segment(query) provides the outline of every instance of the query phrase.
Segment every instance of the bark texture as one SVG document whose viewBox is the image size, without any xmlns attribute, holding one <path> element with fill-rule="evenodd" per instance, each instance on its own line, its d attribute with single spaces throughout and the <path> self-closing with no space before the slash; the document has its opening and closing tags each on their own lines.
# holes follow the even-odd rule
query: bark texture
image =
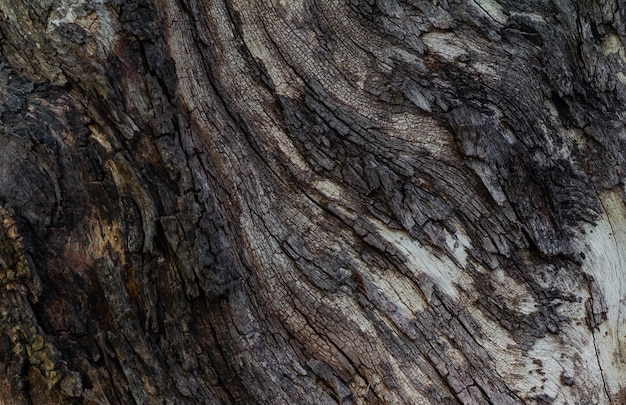
<svg viewBox="0 0 626 405">
<path fill-rule="evenodd" d="M 327 1 L 183 0 L 0 0 L 0 403 L 175 404 L 215 403 L 362 404 L 626 404 L 626 213 L 624 181 L 626 164 L 626 8 L 620 0 L 375 0 Z"/>
</svg>

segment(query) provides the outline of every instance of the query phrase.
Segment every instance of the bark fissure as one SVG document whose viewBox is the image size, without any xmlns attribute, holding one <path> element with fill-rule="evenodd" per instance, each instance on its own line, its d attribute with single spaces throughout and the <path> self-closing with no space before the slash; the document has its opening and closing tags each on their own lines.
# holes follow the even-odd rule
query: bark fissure
<svg viewBox="0 0 626 405">
<path fill-rule="evenodd" d="M 141 0 L 136 2 L 71 0 L 16 2 L 0 0 L 0 402 L 12 403 L 490 403 L 620 403 L 624 401 L 626 284 L 626 203 L 625 178 L 626 162 L 626 15 L 615 0 L 572 3 L 541 0 L 520 4 L 511 0 L 439 1 L 253 1 Z"/>
<path fill-rule="evenodd" d="M 607 399 L 611 405 L 613 404 L 607 384 L 605 377 L 605 371 L 603 370 L 601 362 L 598 359 L 598 366 L 600 370 L 602 377 L 602 381 L 603 389 Z M 599 358 L 600 356 L 600 352 L 599 352 L 595 336 L 595 332 L 592 333 L 592 334 L 594 349 L 597 357 Z"/>
</svg>

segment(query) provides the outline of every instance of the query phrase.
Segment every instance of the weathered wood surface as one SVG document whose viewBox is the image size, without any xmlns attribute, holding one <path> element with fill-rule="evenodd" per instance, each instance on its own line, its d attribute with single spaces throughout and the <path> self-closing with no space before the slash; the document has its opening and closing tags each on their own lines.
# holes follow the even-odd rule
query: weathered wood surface
<svg viewBox="0 0 626 405">
<path fill-rule="evenodd" d="M 140 403 L 287 403 L 294 404 L 361 403 L 626 404 L 626 215 L 624 180 L 626 148 L 626 7 L 618 0 L 577 1 L 559 0 L 375 1 L 111 0 L 0 0 L 0 367 L 0 403 Z"/>
</svg>

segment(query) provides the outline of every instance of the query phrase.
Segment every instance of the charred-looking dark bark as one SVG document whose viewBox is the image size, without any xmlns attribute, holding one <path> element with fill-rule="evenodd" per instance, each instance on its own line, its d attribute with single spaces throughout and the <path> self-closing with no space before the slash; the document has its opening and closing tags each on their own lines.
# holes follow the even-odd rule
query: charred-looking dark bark
<svg viewBox="0 0 626 405">
<path fill-rule="evenodd" d="M 92 403 L 393 404 L 626 404 L 626 8 L 620 0 L 348 0 L 256 0 L 0 0 L 0 404 Z"/>
</svg>

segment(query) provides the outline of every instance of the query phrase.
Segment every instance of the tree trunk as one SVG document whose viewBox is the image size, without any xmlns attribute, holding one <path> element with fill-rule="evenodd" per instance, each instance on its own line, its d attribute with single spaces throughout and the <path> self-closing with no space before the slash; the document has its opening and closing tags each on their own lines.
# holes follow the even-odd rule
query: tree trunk
<svg viewBox="0 0 626 405">
<path fill-rule="evenodd" d="M 447 0 L 255 1 L 233 0 L 0 0 L 0 404 L 124 403 L 395 404 L 626 404 L 626 25 L 626 7 L 618 0 Z"/>
</svg>

